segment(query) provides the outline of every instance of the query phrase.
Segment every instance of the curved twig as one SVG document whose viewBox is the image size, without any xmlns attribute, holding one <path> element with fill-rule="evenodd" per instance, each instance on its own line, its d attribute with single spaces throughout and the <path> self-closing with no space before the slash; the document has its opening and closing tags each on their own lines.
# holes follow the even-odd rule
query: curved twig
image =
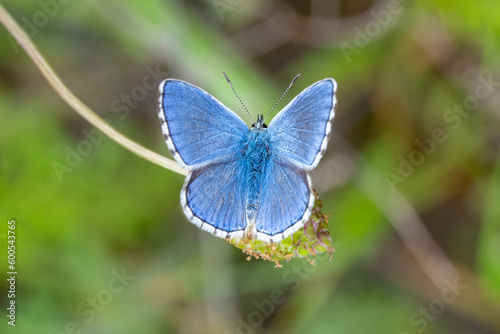
<svg viewBox="0 0 500 334">
<path fill-rule="evenodd" d="M 120 145 L 138 156 L 158 165 L 183 175 L 188 173 L 183 169 L 174 161 L 158 154 L 133 141 L 114 129 L 81 101 L 66 87 L 42 56 L 31 40 L 24 31 L 0 3 L 0 21 L 12 35 L 19 44 L 26 52 L 53 88 L 73 109 L 90 123 Z"/>
</svg>

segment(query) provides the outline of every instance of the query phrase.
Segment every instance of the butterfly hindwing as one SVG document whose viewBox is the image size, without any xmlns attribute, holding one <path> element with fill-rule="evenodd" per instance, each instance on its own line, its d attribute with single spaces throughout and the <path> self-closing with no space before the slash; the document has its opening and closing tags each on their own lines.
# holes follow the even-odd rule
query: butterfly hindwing
<svg viewBox="0 0 500 334">
<path fill-rule="evenodd" d="M 277 242 L 287 237 L 304 226 L 305 222 L 309 219 L 314 203 L 315 199 L 310 178 L 306 171 L 294 165 L 289 163 L 286 159 L 282 159 L 278 156 L 274 156 L 270 160 L 267 166 L 263 181 L 259 209 L 255 223 L 257 231 L 257 238 L 261 240 Z"/>
<path fill-rule="evenodd" d="M 244 170 L 244 162 L 240 154 L 235 154 L 215 163 L 209 163 L 198 168 L 194 168 L 187 176 L 181 193 L 181 203 L 184 212 L 188 219 L 197 226 L 222 238 L 231 237 L 229 238 L 241 237 L 246 226 L 245 205 L 246 181 Z"/>
<path fill-rule="evenodd" d="M 179 80 L 167 79 L 160 84 L 159 109 L 159 116 L 164 136 L 170 151 L 178 163 L 186 169 L 191 169 L 195 166 L 237 151 L 241 149 L 241 143 L 248 131 L 247 125 L 233 112 L 209 94 L 197 87 Z"/>
<path fill-rule="evenodd" d="M 315 83 L 304 90 L 297 96 L 273 119 L 269 125 L 268 131 L 274 148 L 279 154 L 292 160 L 293 163 L 307 170 L 311 170 L 317 166 L 326 149 L 331 130 L 331 123 L 333 119 L 336 102 L 336 82 L 332 79 L 325 79 Z"/>
</svg>

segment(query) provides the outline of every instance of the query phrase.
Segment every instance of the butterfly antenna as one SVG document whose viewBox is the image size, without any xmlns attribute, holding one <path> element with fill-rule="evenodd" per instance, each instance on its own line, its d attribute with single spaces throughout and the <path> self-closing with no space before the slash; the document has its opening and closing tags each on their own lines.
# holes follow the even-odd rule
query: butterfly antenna
<svg viewBox="0 0 500 334">
<path fill-rule="evenodd" d="M 229 84 L 232 90 L 239 101 L 245 110 L 252 121 L 253 124 L 254 122 L 254 121 L 245 105 L 243 103 L 236 92 L 230 80 L 224 71 L 223 74 L 225 78 Z"/>
<path fill-rule="evenodd" d="M 288 87 L 282 95 L 274 105 L 268 113 L 264 119 L 264 121 L 266 120 L 271 113 L 279 103 L 284 97 L 287 93 L 294 83 L 298 78 L 301 74 L 302 73 L 298 73 L 291 82 Z"/>
</svg>

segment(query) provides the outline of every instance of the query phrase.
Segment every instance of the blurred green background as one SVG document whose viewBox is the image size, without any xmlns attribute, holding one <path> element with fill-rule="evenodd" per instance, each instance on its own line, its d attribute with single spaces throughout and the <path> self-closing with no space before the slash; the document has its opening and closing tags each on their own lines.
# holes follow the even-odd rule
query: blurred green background
<svg viewBox="0 0 500 334">
<path fill-rule="evenodd" d="M 238 249 L 188 223 L 180 209 L 179 194 L 184 177 L 141 159 L 104 137 L 65 104 L 2 26 L 0 35 L 0 229 L 2 278 L 7 274 L 7 220 L 16 220 L 17 251 L 16 328 L 7 325 L 7 280 L 1 280 L 2 333 L 397 333 L 500 333 L 500 65 L 500 2 L 491 0 L 473 2 L 440 0 L 400 1 L 345 0 L 245 1 L 239 0 L 2 1 L 71 90 L 116 129 L 149 148 L 168 156 L 156 114 L 157 82 L 166 77 L 180 78 L 206 90 L 248 120 L 221 73 L 225 71 L 252 114 L 267 112 L 298 72 L 302 74 L 280 107 L 313 82 L 330 76 L 337 80 L 339 105 L 328 152 L 311 176 L 330 217 L 330 229 L 336 250 L 330 262 L 327 256 L 318 256 L 314 267 L 305 260 L 293 260 L 277 270 L 271 262 L 247 259 Z"/>
</svg>

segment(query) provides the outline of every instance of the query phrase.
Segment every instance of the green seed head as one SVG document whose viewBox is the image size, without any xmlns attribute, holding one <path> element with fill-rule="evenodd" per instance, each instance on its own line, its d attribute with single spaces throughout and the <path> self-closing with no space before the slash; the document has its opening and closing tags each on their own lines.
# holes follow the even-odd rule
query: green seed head
<svg viewBox="0 0 500 334">
<path fill-rule="evenodd" d="M 229 239 L 228 241 L 248 255 L 246 260 L 250 260 L 253 257 L 275 262 L 276 267 L 281 267 L 281 261 L 289 261 L 293 258 L 305 258 L 312 264 L 314 264 L 316 254 L 321 253 L 327 253 L 331 258 L 334 251 L 333 244 L 328 228 L 328 221 L 329 217 L 321 212 L 322 205 L 315 191 L 315 204 L 310 218 L 303 228 L 281 241 L 275 243 L 241 238 Z"/>
</svg>

